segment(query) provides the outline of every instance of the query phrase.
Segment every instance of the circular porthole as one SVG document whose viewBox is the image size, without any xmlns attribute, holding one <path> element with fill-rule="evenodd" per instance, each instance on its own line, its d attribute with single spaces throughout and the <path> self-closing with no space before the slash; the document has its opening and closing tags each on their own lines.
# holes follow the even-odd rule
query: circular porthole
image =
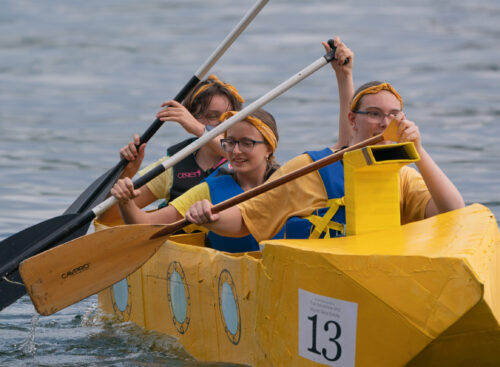
<svg viewBox="0 0 500 367">
<path fill-rule="evenodd" d="M 167 293 L 169 302 L 173 316 L 173 321 L 175 326 L 179 333 L 184 334 L 189 326 L 190 318 L 190 308 L 191 308 L 189 291 L 184 272 L 180 263 L 174 261 L 169 266 L 167 274 Z"/>
<path fill-rule="evenodd" d="M 219 302 L 219 307 L 226 334 L 231 342 L 235 345 L 239 343 L 241 332 L 241 318 L 237 295 L 234 283 L 231 275 L 228 270 L 224 269 L 219 276 L 218 288 Z"/>
</svg>

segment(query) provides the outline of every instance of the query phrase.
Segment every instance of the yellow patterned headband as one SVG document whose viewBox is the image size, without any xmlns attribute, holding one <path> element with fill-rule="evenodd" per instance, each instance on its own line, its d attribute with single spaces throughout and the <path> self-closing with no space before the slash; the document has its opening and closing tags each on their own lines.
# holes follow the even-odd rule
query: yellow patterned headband
<svg viewBox="0 0 500 367">
<path fill-rule="evenodd" d="M 276 136 L 270 127 L 260 120 L 260 119 L 253 116 L 248 116 L 243 120 L 251 123 L 262 135 L 266 141 L 270 146 L 273 153 L 277 147 L 277 140 Z M 221 122 L 233 116 L 238 113 L 235 111 L 228 111 L 221 115 L 220 120 Z M 225 137 L 227 136 L 227 132 L 225 132 Z"/>
<path fill-rule="evenodd" d="M 192 104 L 196 97 L 197 97 L 206 90 L 214 84 L 216 84 L 220 85 L 228 90 L 240 103 L 244 103 L 244 100 L 241 96 L 238 91 L 233 85 L 226 83 L 222 81 L 216 76 L 212 74 L 212 75 L 208 76 L 207 81 L 210 81 L 210 83 L 207 83 L 200 87 L 193 95 L 191 99 L 191 104 Z"/>
<path fill-rule="evenodd" d="M 399 100 L 401 105 L 401 110 L 403 107 L 403 101 L 401 97 L 397 91 L 388 83 L 381 83 L 383 84 L 376 85 L 363 90 L 356 95 L 353 99 L 350 108 L 353 112 L 362 97 L 367 94 L 374 94 L 378 93 L 383 90 L 386 90 L 390 92 Z"/>
</svg>

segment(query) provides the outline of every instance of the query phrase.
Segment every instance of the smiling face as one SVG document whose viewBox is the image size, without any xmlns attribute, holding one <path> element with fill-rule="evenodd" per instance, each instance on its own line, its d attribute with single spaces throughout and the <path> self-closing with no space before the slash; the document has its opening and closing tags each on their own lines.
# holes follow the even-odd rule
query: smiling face
<svg viewBox="0 0 500 367">
<path fill-rule="evenodd" d="M 359 103 L 356 111 L 369 112 L 369 114 L 356 113 L 350 111 L 348 115 L 353 131 L 353 139 L 352 144 L 360 142 L 383 132 L 387 127 L 391 119 L 389 114 L 401 116 L 401 104 L 394 94 L 386 90 L 383 90 L 374 94 L 368 94 L 362 97 Z M 376 118 L 377 115 L 383 118 Z"/>
<path fill-rule="evenodd" d="M 256 143 L 250 152 L 242 152 L 238 143 L 234 147 L 234 151 L 226 153 L 228 157 L 229 161 L 237 175 L 249 175 L 258 179 L 261 179 L 265 174 L 267 167 L 267 161 L 272 152 L 272 151 L 268 144 L 264 143 Z M 256 141 L 263 141 L 265 140 L 262 135 L 252 124 L 242 120 L 231 127 L 227 131 L 227 139 L 233 139 L 239 141 L 246 139 L 250 139 Z"/>
</svg>

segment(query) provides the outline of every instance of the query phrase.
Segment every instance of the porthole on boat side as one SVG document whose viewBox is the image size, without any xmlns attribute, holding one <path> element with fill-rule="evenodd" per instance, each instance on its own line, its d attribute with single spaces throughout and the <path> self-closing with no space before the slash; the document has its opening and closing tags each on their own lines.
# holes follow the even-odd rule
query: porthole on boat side
<svg viewBox="0 0 500 367">
<path fill-rule="evenodd" d="M 130 295 L 130 286 L 126 277 L 120 281 L 116 283 L 112 286 L 111 299 L 114 311 L 121 316 L 119 317 L 124 321 L 128 321 L 130 318 L 131 309 L 132 307 Z"/>
<path fill-rule="evenodd" d="M 230 272 L 225 268 L 221 273 L 219 277 L 218 287 L 219 305 L 222 320 L 226 334 L 231 342 L 235 345 L 239 343 L 241 335 L 241 318 L 236 289 Z"/>
<path fill-rule="evenodd" d="M 169 265 L 167 276 L 167 293 L 170 306 L 172 313 L 172 319 L 175 326 L 179 333 L 184 334 L 187 330 L 190 320 L 190 305 L 191 307 L 189 291 L 186 280 L 185 274 L 180 263 L 175 261 Z"/>
</svg>

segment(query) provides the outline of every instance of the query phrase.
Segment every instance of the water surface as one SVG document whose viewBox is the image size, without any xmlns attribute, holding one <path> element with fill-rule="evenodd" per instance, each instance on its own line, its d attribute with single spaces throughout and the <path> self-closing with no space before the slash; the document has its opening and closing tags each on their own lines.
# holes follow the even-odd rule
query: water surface
<svg viewBox="0 0 500 367">
<path fill-rule="evenodd" d="M 0 240 L 29 226 L 62 213 L 90 183 L 117 162 L 119 148 L 129 140 L 134 132 L 143 132 L 152 121 L 162 101 L 173 97 L 253 4 L 250 0 L 179 1 L 83 0 L 2 0 L 0 16 L 0 171 Z M 461 191 L 467 203 L 483 203 L 500 218 L 500 129 L 497 121 L 500 116 L 500 4 L 496 1 L 383 1 L 272 0 L 212 70 L 223 79 L 234 84 L 250 103 L 324 54 L 320 42 L 339 34 L 355 52 L 355 85 L 374 79 L 390 81 L 404 97 L 406 117 L 417 122 L 422 132 L 423 144 Z M 92 297 L 52 316 L 36 319 L 29 298 L 25 297 L 0 314 L 0 365 L 19 366 L 155 366 L 164 365 L 179 366 L 206 365 L 192 360 L 172 339 L 142 330 L 130 324 L 119 324 L 101 318 L 96 310 L 96 298 Z M 277 119 L 280 132 L 279 159 L 282 163 L 305 150 L 321 148 L 336 142 L 338 107 L 335 76 L 328 65 L 266 107 Z M 158 159 L 167 147 L 187 136 L 179 126 L 169 124 L 160 129 L 148 145 L 146 163 Z"/>
</svg>

